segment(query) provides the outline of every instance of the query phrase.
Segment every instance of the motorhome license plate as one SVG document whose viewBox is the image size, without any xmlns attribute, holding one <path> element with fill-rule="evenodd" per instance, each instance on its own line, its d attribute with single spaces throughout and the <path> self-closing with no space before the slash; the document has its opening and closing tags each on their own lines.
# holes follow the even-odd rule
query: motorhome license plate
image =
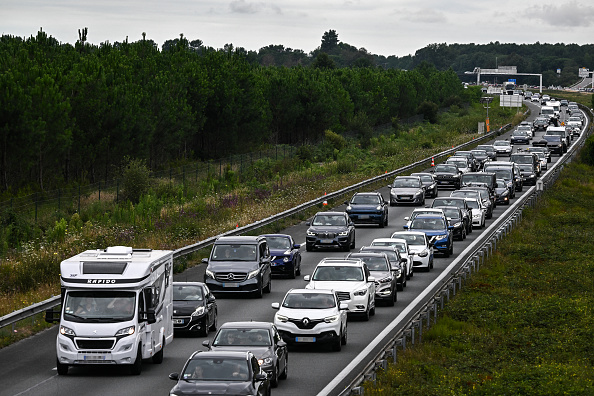
<svg viewBox="0 0 594 396">
<path fill-rule="evenodd" d="M 84 355 L 84 360 L 87 361 L 99 361 L 106 360 L 106 356 L 104 355 Z"/>
<path fill-rule="evenodd" d="M 316 341 L 316 338 L 314 337 L 296 337 L 296 342 L 303 342 L 312 343 Z"/>
<path fill-rule="evenodd" d="M 173 324 L 183 324 L 184 322 L 184 320 L 182 319 L 173 319 Z"/>
<path fill-rule="evenodd" d="M 239 287 L 239 284 L 237 283 L 224 283 L 223 286 L 225 288 L 235 288 Z"/>
</svg>

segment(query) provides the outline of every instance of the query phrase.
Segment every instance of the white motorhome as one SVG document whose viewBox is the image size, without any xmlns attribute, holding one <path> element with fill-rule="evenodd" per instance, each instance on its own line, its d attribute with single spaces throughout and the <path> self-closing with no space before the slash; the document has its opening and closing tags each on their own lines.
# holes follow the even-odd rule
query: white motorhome
<svg viewBox="0 0 594 396">
<path fill-rule="evenodd" d="M 547 101 L 545 106 L 552 107 L 555 115 L 558 119 L 560 116 L 561 109 L 561 105 L 560 101 Z"/>
<path fill-rule="evenodd" d="M 152 358 L 154 363 L 162 363 L 164 347 L 173 340 L 173 295 L 172 290 L 173 274 L 173 251 L 138 249 L 122 246 L 117 246 L 104 249 L 86 251 L 63 261 L 60 266 L 62 307 L 58 319 L 54 315 L 59 312 L 48 311 L 45 318 L 49 322 L 61 322 L 56 342 L 58 375 L 66 375 L 70 366 L 78 365 L 113 364 L 128 365 L 134 375 L 140 374 L 142 359 Z"/>
<path fill-rule="evenodd" d="M 553 107 L 549 106 L 542 106 L 541 108 L 540 115 L 548 117 L 550 119 L 557 118 L 557 116 Z"/>
</svg>

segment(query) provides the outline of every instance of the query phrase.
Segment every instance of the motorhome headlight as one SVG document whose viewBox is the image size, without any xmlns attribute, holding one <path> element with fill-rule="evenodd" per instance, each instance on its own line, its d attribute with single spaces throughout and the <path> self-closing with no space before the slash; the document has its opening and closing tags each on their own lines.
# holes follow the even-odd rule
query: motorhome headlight
<svg viewBox="0 0 594 396">
<path fill-rule="evenodd" d="M 193 316 L 199 316 L 203 315 L 205 311 L 205 307 L 203 306 L 199 306 L 201 307 L 197 307 L 197 309 L 190 315 Z"/>
<path fill-rule="evenodd" d="M 257 276 L 260 270 L 259 268 L 249 272 L 247 278 L 248 279 L 249 279 L 253 278 Z"/>
<path fill-rule="evenodd" d="M 324 318 L 324 322 L 327 323 L 331 323 L 335 322 L 339 319 L 339 315 L 337 314 L 338 315 L 334 315 L 327 317 Z"/>
<path fill-rule="evenodd" d="M 367 292 L 367 289 L 366 288 L 358 290 L 353 293 L 355 297 L 356 296 L 365 296 Z"/>
<path fill-rule="evenodd" d="M 211 270 L 207 269 L 205 271 L 206 278 L 207 277 L 214 279 L 215 277 L 214 273 Z"/>
<path fill-rule="evenodd" d="M 131 335 L 135 333 L 135 326 L 130 326 L 121 329 L 117 331 L 115 335 L 116 337 L 121 336 L 126 336 Z"/>
<path fill-rule="evenodd" d="M 60 328 L 60 334 L 67 336 L 76 336 L 75 331 L 65 326 L 61 325 Z"/>
</svg>

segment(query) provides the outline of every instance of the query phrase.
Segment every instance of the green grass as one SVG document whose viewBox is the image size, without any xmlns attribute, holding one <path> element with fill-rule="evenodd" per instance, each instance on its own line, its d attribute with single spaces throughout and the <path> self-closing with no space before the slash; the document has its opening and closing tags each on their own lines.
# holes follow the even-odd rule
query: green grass
<svg viewBox="0 0 594 396">
<path fill-rule="evenodd" d="M 555 186 L 546 192 L 536 208 L 524 211 L 522 224 L 498 245 L 498 250 L 447 305 L 437 323 L 424 334 L 423 343 L 398 354 L 398 362 L 379 375 L 376 384 L 366 383 L 365 395 L 590 395 L 594 394 L 594 232 L 594 168 L 576 163 L 566 166 Z"/>
</svg>

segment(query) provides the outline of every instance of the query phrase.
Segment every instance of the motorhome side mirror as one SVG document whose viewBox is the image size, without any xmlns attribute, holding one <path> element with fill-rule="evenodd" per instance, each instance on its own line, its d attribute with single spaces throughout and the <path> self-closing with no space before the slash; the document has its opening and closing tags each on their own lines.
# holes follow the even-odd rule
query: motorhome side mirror
<svg viewBox="0 0 594 396">
<path fill-rule="evenodd" d="M 156 315 L 154 309 L 148 309 L 146 312 L 146 317 L 147 323 L 151 324 L 156 323 Z"/>
<path fill-rule="evenodd" d="M 59 322 L 60 320 L 60 311 L 54 311 L 53 308 L 45 311 L 45 321 L 48 323 L 52 323 Z"/>
</svg>

